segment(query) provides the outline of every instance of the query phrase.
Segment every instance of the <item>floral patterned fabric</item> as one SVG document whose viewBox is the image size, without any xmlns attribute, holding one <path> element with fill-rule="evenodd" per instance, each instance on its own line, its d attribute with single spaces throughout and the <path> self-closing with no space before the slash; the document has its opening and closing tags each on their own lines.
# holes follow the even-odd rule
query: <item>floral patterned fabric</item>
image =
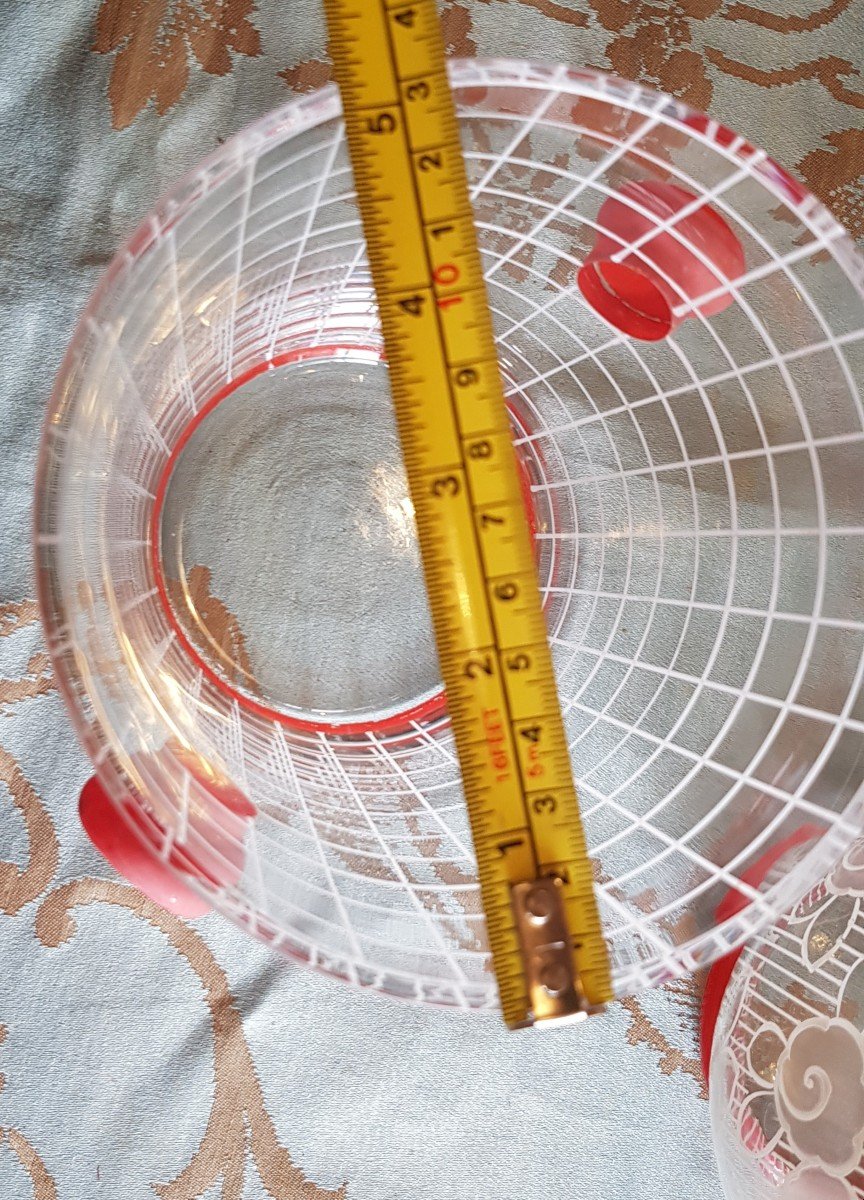
<svg viewBox="0 0 864 1200">
<path fill-rule="evenodd" d="M 0 25 L 0 153 L 0 278 L 2 515 L 0 557 L 0 1197 L 57 1200 L 164 1198 L 168 1200 L 466 1198 L 619 1200 L 633 1196 L 712 1200 L 720 1195 L 710 1147 L 704 1087 L 696 1056 L 698 980 L 614 1006 L 606 1018 L 567 1033 L 508 1035 L 496 1020 L 410 1008 L 363 996 L 277 959 L 213 915 L 187 924 L 162 912 L 117 878 L 88 845 L 76 819 L 76 797 L 89 772 L 55 688 L 38 628 L 29 547 L 29 518 L 39 419 L 76 316 L 111 254 L 169 182 L 254 116 L 329 78 L 322 12 L 312 0 L 6 0 Z M 864 1 L 769 0 L 765 7 L 724 0 L 450 0 L 441 7 L 450 52 L 583 61 L 663 88 L 713 112 L 801 174 L 857 236 L 864 237 Z"/>
</svg>

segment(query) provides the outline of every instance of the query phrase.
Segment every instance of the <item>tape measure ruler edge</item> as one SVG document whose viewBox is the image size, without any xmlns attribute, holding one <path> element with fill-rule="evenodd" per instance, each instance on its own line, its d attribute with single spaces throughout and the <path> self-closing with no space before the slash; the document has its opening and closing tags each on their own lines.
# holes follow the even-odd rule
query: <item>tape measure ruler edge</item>
<svg viewBox="0 0 864 1200">
<path fill-rule="evenodd" d="M 430 604 L 478 862 L 482 898 L 503 1013 L 510 1027 L 571 1022 L 601 1009 L 613 993 L 550 654 L 523 494 L 502 385 L 435 0 L 324 0 L 336 78 L 342 94 L 346 131 L 388 358 L 394 406 L 415 514 Z"/>
</svg>

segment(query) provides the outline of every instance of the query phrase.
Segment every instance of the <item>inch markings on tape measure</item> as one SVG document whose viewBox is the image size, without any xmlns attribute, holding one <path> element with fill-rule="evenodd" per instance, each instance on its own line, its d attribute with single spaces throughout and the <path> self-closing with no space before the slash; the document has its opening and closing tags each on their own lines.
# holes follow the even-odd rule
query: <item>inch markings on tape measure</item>
<svg viewBox="0 0 864 1200">
<path fill-rule="evenodd" d="M 484 908 L 504 1017 L 510 1026 L 578 1020 L 612 997 L 608 957 L 601 929 L 550 655 L 518 467 L 513 449 L 435 0 L 324 0 L 336 76 L 343 98 L 347 135 L 389 363 L 391 387 L 418 531 L 436 638 L 475 843 Z"/>
</svg>

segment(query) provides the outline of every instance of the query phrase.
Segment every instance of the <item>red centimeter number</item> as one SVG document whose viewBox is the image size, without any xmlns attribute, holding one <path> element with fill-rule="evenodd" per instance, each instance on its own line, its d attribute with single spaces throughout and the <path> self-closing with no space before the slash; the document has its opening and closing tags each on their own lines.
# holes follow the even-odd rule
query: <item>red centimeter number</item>
<svg viewBox="0 0 864 1200">
<path fill-rule="evenodd" d="M 459 280 L 461 273 L 457 265 L 453 263 L 444 263 L 433 272 L 433 281 L 438 286 L 444 287 L 451 286 Z M 436 298 L 437 305 L 440 309 L 445 310 L 462 301 L 462 295 L 456 294 L 451 296 Z"/>
<path fill-rule="evenodd" d="M 432 278 L 435 285 L 443 287 L 451 286 L 460 280 L 461 273 L 457 265 L 453 263 L 445 263 L 435 269 Z M 411 315 L 415 316 L 420 314 L 423 296 L 416 295 L 400 301 L 400 306 Z M 462 302 L 463 297 L 459 294 L 445 297 L 436 297 L 436 303 L 439 309 L 446 310 L 454 305 Z M 452 228 L 448 226 L 443 229 L 433 230 L 433 233 L 446 231 Z"/>
</svg>

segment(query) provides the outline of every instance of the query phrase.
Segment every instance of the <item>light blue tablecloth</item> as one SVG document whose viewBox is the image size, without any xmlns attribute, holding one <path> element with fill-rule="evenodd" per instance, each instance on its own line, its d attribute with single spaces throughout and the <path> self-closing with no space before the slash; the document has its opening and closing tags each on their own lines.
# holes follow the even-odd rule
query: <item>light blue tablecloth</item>
<svg viewBox="0 0 864 1200">
<path fill-rule="evenodd" d="M 0 1197 L 135 1200 L 156 1194 L 172 1200 L 322 1199 L 342 1189 L 350 1199 L 629 1200 L 716 1200 L 719 1196 L 703 1087 L 695 1053 L 699 989 L 692 982 L 621 1005 L 587 1027 L 549 1034 L 507 1035 L 496 1020 L 393 1005 L 287 965 L 213 915 L 188 926 L 165 916 L 120 881 L 89 847 L 77 821 L 75 798 L 88 772 L 51 679 L 36 620 L 28 527 L 38 426 L 51 382 L 77 314 L 112 252 L 163 188 L 205 152 L 256 115 L 325 78 L 323 18 L 315 0 L 6 0 L 0 8 L 0 339 L 0 464 L 0 1133 Z M 770 11 L 727 0 L 475 0 L 442 6 L 452 51 L 584 61 L 659 85 L 713 111 L 803 174 L 859 236 L 864 232 L 864 79 L 853 62 L 864 38 L 862 1 L 774 0 Z"/>
</svg>

